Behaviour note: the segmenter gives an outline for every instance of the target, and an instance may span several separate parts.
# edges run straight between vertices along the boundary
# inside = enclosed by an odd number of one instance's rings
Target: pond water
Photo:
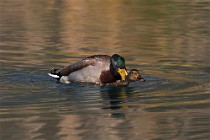
[[[0,106],[0,140],[7,140],[123,140],[180,140],[193,139],[206,140],[210,138],[210,41],[210,0],[196,0],[185,2],[181,0],[131,0],[127,1],[123,0],[91,0],[87,1],[81,0],[53,0],[49,1],[37,0],[0,0],[0,7]],[[127,69],[135,68],[140,70],[147,82],[135,82],[126,87],[113,87],[107,86],[103,87],[75,84],[62,84],[51,78],[47,74],[52,67],[65,66],[88,56],[98,54],[111,55],[115,53],[122,55],[126,60]]]

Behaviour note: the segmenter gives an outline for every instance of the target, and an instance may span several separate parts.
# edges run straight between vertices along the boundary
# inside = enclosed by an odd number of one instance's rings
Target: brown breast
[[[102,71],[100,77],[100,81],[103,83],[111,83],[116,81],[116,80],[112,75],[110,71]]]

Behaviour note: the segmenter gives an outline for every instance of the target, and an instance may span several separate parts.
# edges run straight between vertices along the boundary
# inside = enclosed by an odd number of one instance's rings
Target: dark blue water
[[[0,5],[0,104],[0,139],[5,140],[90,140],[96,139],[103,140],[137,140],[141,139],[146,140],[206,140],[210,138],[210,50],[209,46],[210,23],[209,14],[210,4],[209,0],[183,2],[178,0],[164,1],[146,1],[142,0],[120,1],[98,1],[94,0],[86,1],[23,1],[1,0]],[[51,78],[47,74],[52,67],[65,66],[91,55],[100,54],[113,55],[115,52],[125,57],[127,69],[139,69],[146,82],[138,82],[132,83],[127,87],[117,87],[109,86],[101,87],[85,84],[74,83],[70,84],[62,84]]]

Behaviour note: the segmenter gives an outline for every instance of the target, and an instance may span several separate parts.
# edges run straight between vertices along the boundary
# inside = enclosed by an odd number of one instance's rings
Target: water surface
[[[137,140],[141,139],[150,140],[173,140],[199,139],[206,140],[210,138],[210,53],[209,42],[210,26],[210,0],[197,0],[186,2],[179,0],[166,1],[144,0],[116,1],[95,0],[85,1],[65,0],[61,1],[23,0],[0,0],[0,7],[0,88],[0,110],[0,140],[33,140],[91,140],[95,139],[106,140]],[[111,55],[117,53],[125,57],[127,69],[138,68],[147,82],[142,83],[138,82],[133,83],[126,87],[102,87],[86,85],[72,84],[67,85],[59,83],[46,75],[52,67],[65,66],[88,56],[96,54],[104,54]]]

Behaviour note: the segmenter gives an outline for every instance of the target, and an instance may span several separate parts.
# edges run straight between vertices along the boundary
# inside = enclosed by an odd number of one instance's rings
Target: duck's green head
[[[112,55],[110,62],[115,72],[116,72],[121,76],[121,80],[123,80],[124,81],[126,77],[127,73],[125,65],[125,59],[119,55],[117,54],[113,54],[115,55]]]

